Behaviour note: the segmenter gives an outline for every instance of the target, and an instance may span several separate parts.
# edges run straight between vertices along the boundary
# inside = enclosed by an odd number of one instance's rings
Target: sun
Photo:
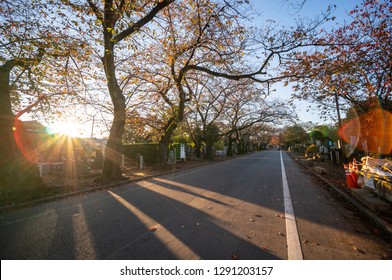
[[[57,122],[59,123],[54,123],[49,126],[49,127],[52,132],[52,133],[61,134],[71,137],[76,137],[80,134],[79,133],[77,126],[73,123],[69,122]]]

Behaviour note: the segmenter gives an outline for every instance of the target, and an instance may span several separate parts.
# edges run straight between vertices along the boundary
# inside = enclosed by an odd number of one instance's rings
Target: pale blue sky
[[[256,18],[253,24],[261,24],[269,19],[273,20],[281,25],[286,27],[295,25],[296,19],[300,17],[314,18],[314,17],[327,9],[329,5],[337,5],[333,12],[332,16],[336,17],[336,19],[327,23],[324,28],[326,28],[339,25],[350,20],[349,11],[362,2],[362,0],[355,0],[349,1],[339,0],[306,0],[301,10],[297,10],[286,3],[297,3],[302,1],[290,0],[249,0],[255,9],[260,15],[258,18]],[[296,102],[296,110],[302,122],[325,123],[332,124],[337,120],[331,120],[326,122],[320,119],[319,112],[316,108],[307,112],[309,102]],[[272,93],[272,97],[276,97],[288,99],[291,93],[291,86],[284,87],[280,84],[275,85],[276,92]]]
[[[301,10],[296,10],[287,3],[297,3],[302,1],[300,0],[273,0],[275,1],[267,0],[250,0],[250,2],[261,15],[261,19],[272,19],[287,26],[295,23],[295,17],[307,17],[311,18],[323,11],[325,11],[329,5],[336,5],[336,8],[333,14],[336,18],[335,23],[342,22],[349,17],[347,13],[351,10],[358,4],[362,2],[361,0],[343,1],[345,0],[336,1],[338,0],[306,0]]]

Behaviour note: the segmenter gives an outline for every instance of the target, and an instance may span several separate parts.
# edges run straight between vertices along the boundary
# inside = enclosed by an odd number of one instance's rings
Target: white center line
[[[281,164],[282,176],[283,191],[285,212],[286,229],[286,233],[288,252],[288,260],[303,260],[302,248],[301,248],[296,222],[290,194],[283,159],[281,150],[280,153]]]

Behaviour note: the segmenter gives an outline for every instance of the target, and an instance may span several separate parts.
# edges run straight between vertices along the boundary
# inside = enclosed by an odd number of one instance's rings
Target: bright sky
[[[306,17],[311,18],[323,11],[325,11],[329,5],[336,5],[336,9],[333,14],[336,18],[335,22],[342,22],[348,18],[347,13],[355,7],[355,5],[359,4],[363,1],[357,0],[348,1],[340,0],[341,1],[333,0],[306,0],[301,10],[297,10],[286,3],[298,3],[302,0],[277,0],[273,1],[263,0],[250,0],[250,2],[261,14],[261,20],[266,19],[272,19],[286,26],[294,24],[297,17]]]
[[[353,0],[349,1],[339,0],[306,0],[301,10],[297,10],[286,3],[297,3],[302,1],[300,0],[277,0],[273,1],[269,0],[250,0],[250,2],[261,15],[255,21],[256,24],[261,24],[267,20],[271,19],[283,26],[291,26],[295,25],[295,20],[299,17],[313,18],[323,11],[326,11],[329,5],[337,5],[332,15],[336,17],[335,21],[328,23],[336,26],[350,20],[348,13],[351,10],[362,2],[361,0]],[[315,108],[307,112],[308,106],[313,104],[306,102],[296,102],[297,112],[301,122],[326,123],[320,119],[319,113]],[[280,84],[275,85],[276,92],[273,93],[273,97],[278,97],[288,99],[291,93],[291,86],[285,87]],[[336,122],[336,120],[332,120],[326,124],[331,124]],[[329,25],[324,25],[326,29]]]

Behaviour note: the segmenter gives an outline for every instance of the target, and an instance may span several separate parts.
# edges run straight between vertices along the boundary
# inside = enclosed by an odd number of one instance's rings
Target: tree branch
[[[104,19],[98,8],[95,4],[95,3],[92,2],[92,0],[87,0],[88,3],[93,12],[99,21],[100,20],[102,23],[104,20]]]
[[[164,0],[160,2],[150,11],[150,12],[138,21],[130,26],[126,29],[114,37],[115,42],[119,42],[126,38],[128,36],[137,31],[142,27],[151,21],[155,16],[159,12],[170,4],[176,0]]]
[[[49,95],[45,95],[41,96],[33,103],[29,105],[25,108],[16,113],[15,118],[17,119],[21,117],[24,114],[29,112],[35,107],[43,101],[48,99],[51,97],[59,95],[63,95],[65,93],[56,93]]]
[[[37,55],[33,58],[19,58],[8,60],[2,65],[0,67],[0,71],[11,71],[15,66],[25,67],[29,65],[32,65],[41,61],[45,51],[43,48],[39,48],[38,51]]]
[[[259,74],[266,74],[266,72],[258,71],[248,74],[237,74],[239,75],[223,73],[212,70],[202,66],[194,65],[190,65],[186,68],[189,70],[195,70],[203,72],[211,75],[217,77],[222,77],[227,79],[239,81],[238,80],[249,78],[247,79],[252,79],[256,81],[262,82],[262,80],[256,79],[255,76]]]
[[[273,57],[276,53],[275,52],[271,52],[267,57],[261,67],[256,71],[252,73],[246,74],[231,74],[219,72],[212,70],[202,66],[194,65],[187,65],[186,70],[195,70],[203,72],[209,74],[213,76],[227,78],[225,79],[235,80],[237,81],[243,79],[251,79],[257,82],[264,83],[268,81],[266,80],[261,80],[255,77],[255,76],[259,75],[263,75],[268,74],[264,71],[269,62]]]

